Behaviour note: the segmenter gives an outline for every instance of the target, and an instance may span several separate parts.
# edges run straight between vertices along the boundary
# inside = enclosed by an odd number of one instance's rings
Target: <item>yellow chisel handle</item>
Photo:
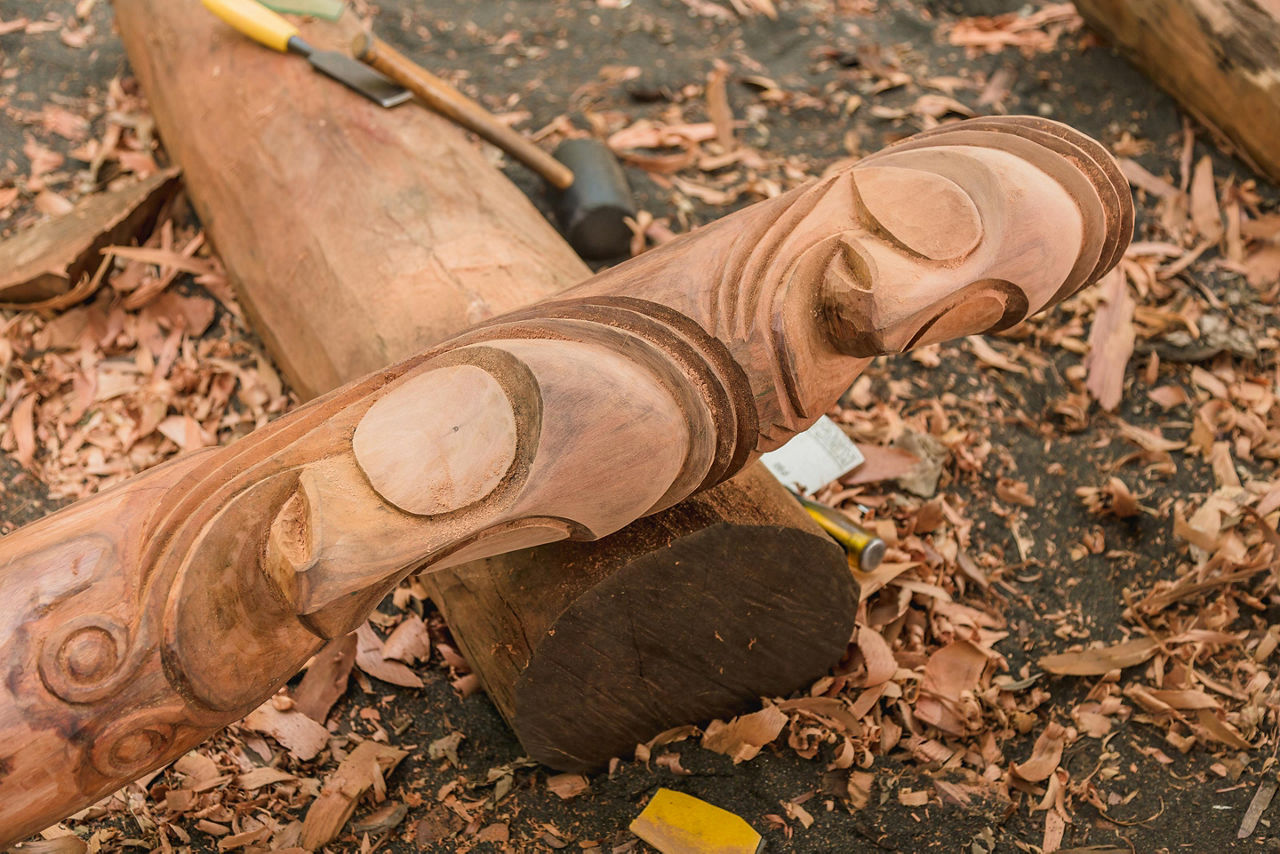
[[[225,22],[243,34],[268,47],[283,52],[289,51],[289,40],[299,34],[297,28],[282,17],[253,0],[202,0],[204,6]]]

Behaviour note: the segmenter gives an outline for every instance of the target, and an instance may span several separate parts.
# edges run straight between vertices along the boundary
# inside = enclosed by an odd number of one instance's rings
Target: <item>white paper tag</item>
[[[856,445],[831,419],[824,415],[809,429],[796,435],[782,447],[762,455],[760,460],[773,475],[784,485],[799,492],[811,494],[862,464],[864,457]]]

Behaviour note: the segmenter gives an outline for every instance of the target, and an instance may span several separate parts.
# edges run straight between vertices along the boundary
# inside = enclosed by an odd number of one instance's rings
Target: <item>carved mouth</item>
[[[896,352],[904,352],[913,348],[973,335],[1001,331],[1021,321],[1028,314],[1028,301],[1023,291],[1005,279],[985,279],[968,285],[951,301],[948,307],[934,313]]]

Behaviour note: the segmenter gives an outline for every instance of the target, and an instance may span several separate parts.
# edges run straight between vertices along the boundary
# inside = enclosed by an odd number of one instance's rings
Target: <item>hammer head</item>
[[[554,157],[574,172],[574,181],[570,187],[562,191],[553,191],[553,200],[557,219],[570,245],[585,259],[600,260],[622,257],[628,254],[632,233],[625,220],[636,215],[636,209],[626,177],[612,152],[602,141],[586,138],[565,140],[554,152]]]

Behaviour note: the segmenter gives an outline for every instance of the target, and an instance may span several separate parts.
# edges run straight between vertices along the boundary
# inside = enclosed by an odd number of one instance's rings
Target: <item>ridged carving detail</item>
[[[0,822],[33,831],[173,757],[270,696],[326,639],[352,630],[405,573],[557,539],[600,537],[734,474],[756,453],[782,443],[832,404],[871,357],[946,338],[1004,328],[1095,279],[1115,264],[1132,234],[1132,206],[1123,177],[1098,144],[1053,122],[1008,118],[979,120],[923,134],[789,194],[764,202],[598,276],[553,301],[502,318],[309,404],[233,445],[192,454],[0,540],[0,590],[13,600],[0,617],[0,646],[9,660],[0,692]],[[6,815],[9,794],[27,785],[42,789],[24,802],[56,805]],[[53,755],[73,758],[68,767],[45,767]],[[413,457],[399,467],[397,442]]]

